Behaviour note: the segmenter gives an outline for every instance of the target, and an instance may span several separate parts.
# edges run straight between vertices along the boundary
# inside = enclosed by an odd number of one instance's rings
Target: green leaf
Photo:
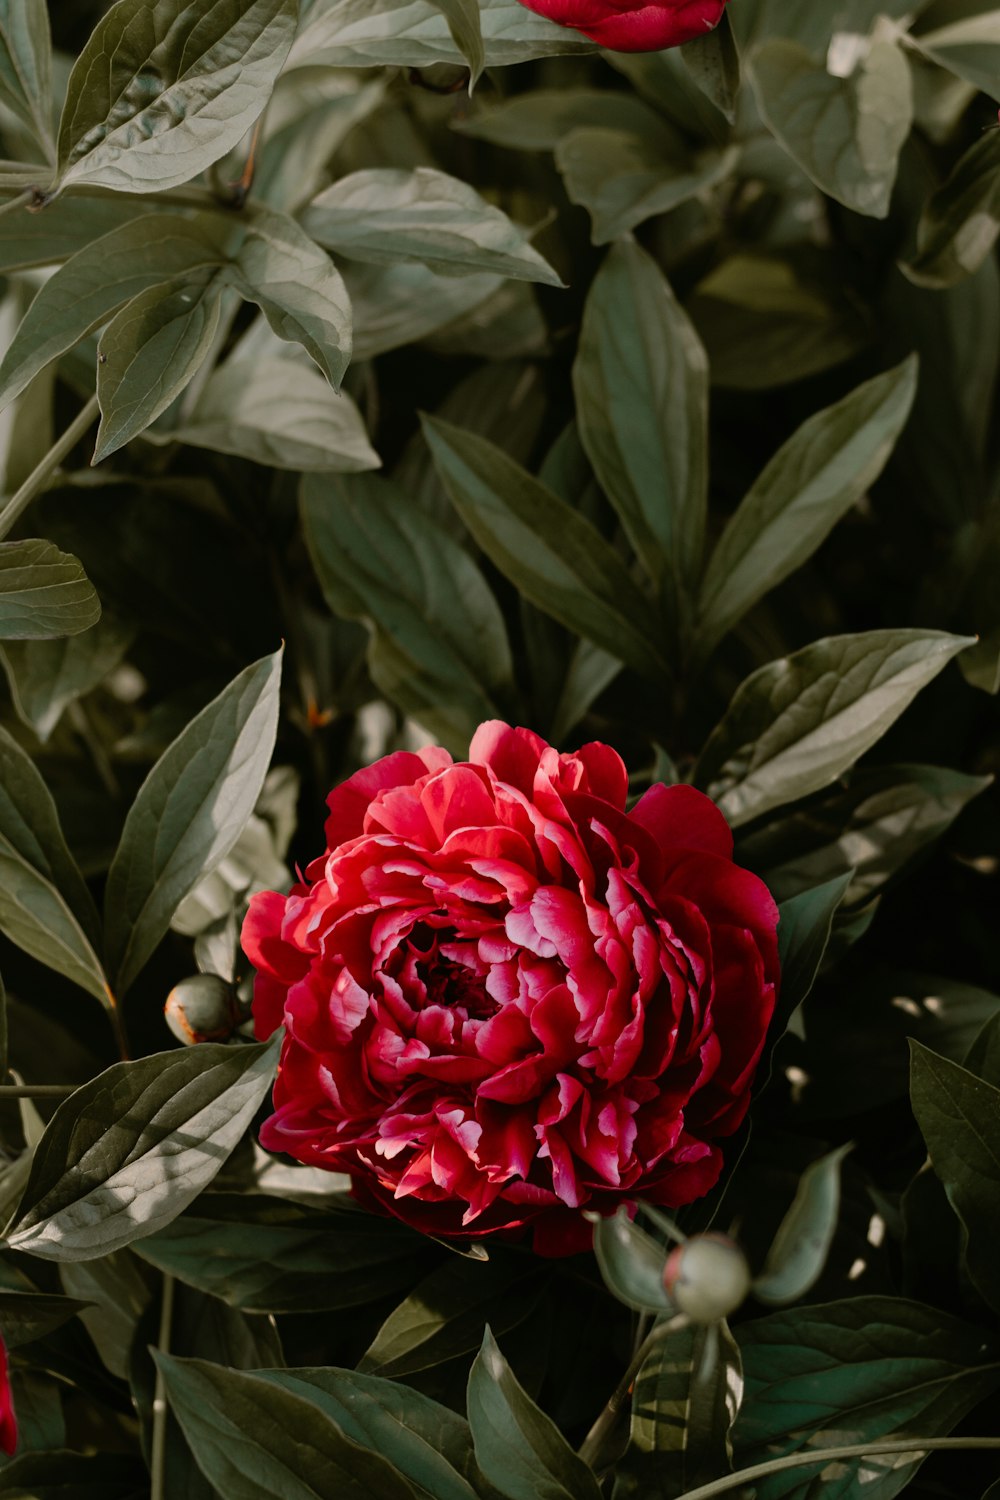
[[[259,306],[274,333],[282,340],[301,344],[334,387],[338,387],[352,355],[351,305],[344,282],[328,257],[292,218],[255,204],[247,215],[247,226],[231,256],[234,267],[232,279],[242,295]]]
[[[40,1338],[62,1326],[87,1307],[88,1303],[71,1296],[34,1292],[24,1292],[0,1289],[0,1333],[7,1348],[16,1348]]]
[[[468,1411],[477,1464],[488,1483],[508,1500],[599,1500],[600,1492],[594,1473],[574,1452],[551,1419],[530,1399],[514,1376],[487,1325],[479,1353],[473,1363],[468,1382]]]
[[[168,1401],[203,1474],[229,1500],[367,1500],[415,1500],[413,1487],[384,1457],[354,1442],[310,1400],[271,1381],[196,1359],[180,1360],[157,1351],[156,1363],[165,1381]]]
[[[919,692],[970,641],[966,638],[921,630],[886,630],[827,638],[757,670],[737,689],[727,712],[705,746],[696,769],[696,783],[707,788],[733,827],[830,784],[883,735]]]
[[[165,431],[146,434],[152,440],[164,444],[176,442],[248,459],[273,468],[312,473],[355,472],[379,467],[380,459],[371,446],[360,412],[350,396],[335,393],[320,372],[296,359],[272,356],[231,359],[211,373],[191,413]]]
[[[52,49],[46,0],[0,0],[0,100],[26,124],[51,162],[55,155],[52,106]]]
[[[410,171],[390,168],[373,168],[348,174],[315,197],[303,217],[303,227],[317,242],[347,257],[377,264],[416,260],[444,273],[485,272],[561,287],[559,275],[529,243],[529,233],[460,179],[423,165]]]
[[[755,46],[750,56],[750,75],[761,116],[784,148],[822,191],[859,213],[882,219],[887,215],[900,151],[911,127],[913,108],[910,68],[899,46],[892,40],[872,40],[855,73],[847,78],[831,76],[802,44],[776,36]]]
[[[277,728],[281,659],[280,651],[248,667],[186,727],[158,761],[140,789],[126,819],[119,846],[109,871],[105,895],[106,940],[114,987],[119,995],[127,990],[167,930],[179,903],[229,852],[252,813],[267,772]]]
[[[430,1500],[478,1500],[478,1491],[469,1480],[475,1469],[470,1429],[465,1419],[412,1388],[352,1370],[328,1368],[258,1370],[259,1377],[313,1402],[354,1442],[383,1456],[410,1482],[417,1494]]]
[[[662,127],[652,135],[599,126],[577,126],[559,140],[555,148],[555,160],[571,202],[586,208],[592,220],[592,242],[599,245],[612,241],[655,215],[663,214],[706,193],[730,174],[736,159],[734,151],[703,150],[693,158],[677,152],[672,138],[665,135]]]
[[[681,49],[680,56],[693,80],[730,123],[735,123],[737,99],[740,87],[740,59],[728,12],[724,12],[718,25],[703,36],[694,38]]]
[[[85,183],[127,192],[159,191],[186,183],[239,144],[266,104],[295,36],[299,0],[223,0],[207,9],[197,0],[119,0],[96,26],[70,74],[59,134],[59,188]]]
[[[732,1430],[741,1402],[743,1383],[739,1350],[724,1320],[710,1325],[689,1324],[671,1329],[655,1345],[641,1367],[633,1389],[630,1446],[616,1468],[615,1500],[680,1500],[688,1490],[732,1472]]]
[[[457,276],[441,274],[418,262],[402,263],[391,266],[367,266],[357,262],[344,264],[344,276],[354,311],[356,360],[368,359],[401,346],[440,334],[457,321],[470,315],[479,318],[489,299],[503,290],[530,293],[524,284],[508,283],[491,273]]]
[[[92,464],[100,462],[143,431],[172,404],[210,354],[219,322],[222,292],[216,272],[209,271],[197,280],[190,276],[153,287],[140,294],[118,313],[102,335],[98,348],[97,392],[102,415]]]
[[[896,1438],[926,1438],[947,1434],[966,1413],[1000,1385],[997,1350],[982,1331],[935,1308],[893,1297],[868,1296],[784,1311],[739,1326],[736,1335],[743,1361],[746,1392],[736,1428],[737,1469],[812,1448]],[[856,1500],[862,1471],[865,1500],[890,1500],[911,1480],[922,1458],[909,1453],[875,1456],[834,1466],[807,1466],[753,1481],[758,1500],[806,1500],[821,1493],[824,1500]]]
[[[995,1252],[1000,1232],[1000,1090],[914,1040],[911,1044],[911,1102],[934,1167],[966,1231],[966,1261],[972,1281],[994,1310],[1000,1309],[1000,1270]]]
[[[488,442],[433,418],[424,418],[424,429],[438,473],[459,515],[476,540],[525,597],[575,632],[585,636],[644,676],[662,680],[667,670],[658,639],[659,628],[655,610],[643,601],[619,555],[583,517]]]
[[[985,4],[974,8],[980,12],[964,16],[934,30],[913,36],[912,41],[924,56],[1000,102],[1000,11],[993,5]]]
[[[334,0],[306,22],[289,56],[289,69],[319,66],[345,68],[396,66],[424,68],[438,62],[465,65],[466,59],[454,38],[442,8],[430,0]],[[578,33],[574,33],[526,9],[514,0],[481,0],[480,16],[487,68],[559,54],[596,51],[595,45]]]
[[[442,13],[447,21],[450,37],[468,65],[470,70],[469,89],[471,93],[485,66],[485,51],[478,0],[434,0],[434,4]]]
[[[599,482],[614,506],[647,574],[666,599],[671,617],[684,619],[686,594],[701,564],[707,502],[708,368],[704,350],[657,264],[631,240],[612,247],[595,279],[586,304],[573,380],[581,440]]]
[[[83,1299],[81,1322],[89,1334],[106,1368],[118,1378],[128,1379],[130,1351],[139,1321],[152,1300],[154,1279],[148,1268],[127,1248],[85,1261],[63,1261],[58,1270],[65,1290],[73,1297]]]
[[[1000,1006],[998,1011],[988,1020],[976,1036],[971,1047],[963,1060],[965,1069],[987,1084],[1000,1085],[1000,1023]]]
[[[97,595],[80,562],[48,541],[32,539],[0,542],[0,641],[45,641],[86,632],[100,620],[101,608]]]
[[[131,220],[78,251],[39,289],[0,365],[0,404],[6,404],[23,390],[39,370],[72,347],[140,293],[176,277],[197,276],[225,264],[225,254],[220,237],[212,233],[215,223],[206,216],[193,220],[158,214]]]
[[[932,842],[943,835],[966,806],[992,784],[990,779],[932,766],[905,765],[859,769],[850,774],[845,790],[838,787],[804,809],[789,814],[740,839],[738,859],[762,875],[776,900],[783,902],[837,876],[854,871],[846,898],[851,904],[871,897]]]
[[[861,498],[881,472],[908,417],[916,390],[917,364],[912,357],[898,367],[861,385],[839,402],[808,419],[770,461],[727,524],[706,568],[699,601],[701,650],[709,651],[755,603],[808,559],[838,521]]]
[[[0,651],[0,660],[6,673],[14,705],[21,720],[32,729],[43,744],[48,740],[67,706],[92,690],[118,665],[133,639],[133,633],[105,615],[100,621],[82,634],[55,640],[7,642]]]
[[[155,206],[125,195],[109,195],[96,190],[83,190],[55,200],[39,213],[14,212],[0,216],[0,269],[4,274],[13,270],[61,264],[86,245],[142,215],[148,215]],[[170,203],[164,200],[163,211],[170,210]]]
[[[683,144],[658,113],[633,95],[616,90],[565,87],[529,91],[499,102],[453,122],[453,128],[459,132],[505,147],[532,151],[553,150],[564,135],[577,127],[598,126],[624,132],[633,136],[659,138],[678,155],[683,154]]]
[[[374,681],[404,712],[417,715],[433,732],[439,726],[452,738],[465,741],[482,720],[495,716],[501,703],[513,689],[513,666],[502,613],[477,564],[442,526],[410,503],[409,497],[384,480],[373,477],[333,480],[308,475],[303,482],[301,502],[303,525],[312,561],[330,608],[343,617],[363,620],[372,632],[369,662]]]
[[[4,730],[0,729],[0,930],[20,948],[108,1004],[109,994],[106,978],[96,951],[99,939],[99,923],[87,888],[67,847],[52,798],[31,759]]]
[[[415,1289],[386,1319],[357,1367],[363,1372],[390,1378],[402,1378],[479,1348],[485,1321],[503,1334],[533,1314],[545,1285],[538,1268],[494,1251],[487,1262],[453,1257],[422,1280]]]
[[[664,1286],[663,1275],[668,1252],[632,1219],[625,1208],[620,1208],[613,1216],[599,1218],[594,1225],[594,1249],[599,1269],[607,1287],[618,1300],[637,1311],[657,1314],[674,1313],[675,1307]]]
[[[400,1224],[343,1207],[337,1212],[311,1209],[264,1194],[204,1194],[194,1212],[183,1215],[135,1247],[140,1255],[163,1271],[248,1313],[300,1313],[344,1309],[376,1301],[410,1287],[421,1269],[421,1242]]]
[[[936,289],[951,286],[977,270],[992,250],[1000,233],[1000,133],[991,130],[961,158],[946,181],[928,200],[921,215],[917,231],[917,254],[901,267],[907,276],[918,285]]]
[[[781,982],[778,1004],[770,1033],[776,1040],[789,1025],[796,1010],[809,995],[820,970],[829,941],[835,915],[845,899],[853,878],[853,871],[849,871],[813,889],[803,892],[781,904],[778,933]]]
[[[840,1204],[840,1164],[852,1148],[849,1144],[834,1150],[811,1164],[802,1175],[795,1197],[780,1225],[768,1252],[764,1267],[753,1283],[753,1294],[761,1302],[779,1304],[797,1301],[811,1288],[822,1273],[837,1227]]]
[[[272,1083],[280,1042],[278,1034],[269,1044],[227,1046],[208,1043],[116,1064],[80,1088],[59,1106],[36,1149],[29,1179],[7,1244],[45,1260],[86,1260],[105,1255],[157,1230],[177,1216],[209,1184],[242,1137]]]

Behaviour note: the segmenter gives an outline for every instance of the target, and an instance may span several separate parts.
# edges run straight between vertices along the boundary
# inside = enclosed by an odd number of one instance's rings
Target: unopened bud
[[[209,1041],[224,1041],[230,1037],[241,1019],[239,1008],[230,986],[215,974],[197,974],[183,980],[170,991],[164,1006],[165,1019],[172,1033],[182,1042],[188,1045]]]
[[[751,1273],[743,1252],[733,1240],[723,1234],[708,1233],[694,1236],[675,1248],[668,1256],[663,1274],[664,1287],[678,1309],[696,1323],[711,1323],[726,1317],[737,1309],[745,1299],[751,1287]]]

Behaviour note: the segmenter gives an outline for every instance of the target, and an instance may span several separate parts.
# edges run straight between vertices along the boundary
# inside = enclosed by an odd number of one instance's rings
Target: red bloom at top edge
[[[253,897],[243,932],[244,949],[257,968],[254,1009],[258,1037],[286,1027],[272,1115],[262,1127],[261,1144],[306,1163],[350,1174],[359,1199],[436,1236],[467,1238],[532,1228],[536,1251],[557,1256],[588,1247],[592,1231],[581,1210],[610,1214],[624,1201],[639,1198],[672,1208],[690,1202],[714,1186],[723,1164],[719,1145],[742,1122],[778,988],[777,908],[762,881],[733,863],[731,831],[713,802],[691,787],[655,785],[626,813],[627,771],[615,750],[596,742],[562,755],[531,731],[491,721],[479,727],[464,763],[438,748],[392,754],[352,776],[329,797],[326,850],[287,897],[269,891]]]
[[[528,8],[558,24],[579,30],[603,47],[619,51],[655,51],[677,46],[706,34],[717,26],[725,9],[725,0],[628,0],[520,0]]]

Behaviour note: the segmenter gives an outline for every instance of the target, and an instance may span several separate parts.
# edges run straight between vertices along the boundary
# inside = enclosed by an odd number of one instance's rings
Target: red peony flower
[[[603,47],[619,51],[655,51],[680,45],[714,29],[722,17],[727,0],[654,0],[654,4],[634,0],[520,0],[530,9],[559,24],[579,30]]]
[[[587,1247],[592,1233],[581,1209],[610,1214],[626,1199],[675,1207],[693,1201],[716,1183],[723,1159],[717,1143],[741,1123],[775,999],[778,971],[775,904],[761,880],[732,863],[732,833],[714,803],[691,787],[655,785],[626,813],[627,769],[614,749],[596,742],[562,755],[529,730],[491,721],[477,731],[464,764],[438,748],[392,754],[353,776],[329,796],[328,849],[287,897],[269,891],[253,897],[243,932],[244,949],[257,968],[254,1009],[258,1037],[286,1027],[272,1115],[261,1130],[262,1145],[310,1164],[350,1173],[358,1198],[437,1236],[471,1237],[532,1225],[536,1251],[558,1255]]]
[[[18,1438],[17,1425],[13,1405],[8,1366],[7,1351],[2,1339],[0,1339],[0,1448],[8,1455],[13,1455],[16,1449]]]

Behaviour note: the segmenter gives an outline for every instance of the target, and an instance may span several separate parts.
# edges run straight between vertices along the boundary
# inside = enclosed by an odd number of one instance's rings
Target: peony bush
[[[1000,653],[997,378],[1000,355],[1000,14],[989,0],[660,0],[0,0],[0,1495],[29,1500],[800,1500],[997,1500],[1000,1366],[1000,963],[996,941]]]

